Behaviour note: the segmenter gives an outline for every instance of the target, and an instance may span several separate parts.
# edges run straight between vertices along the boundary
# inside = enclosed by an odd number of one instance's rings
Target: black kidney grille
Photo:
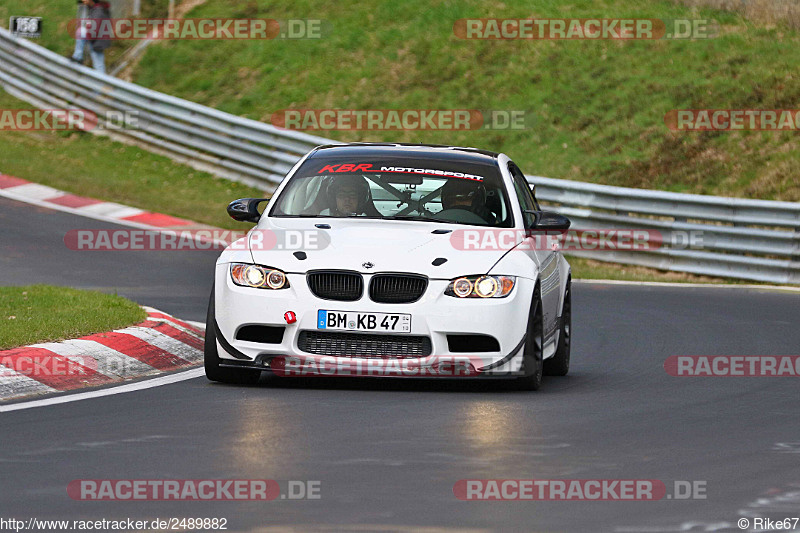
[[[397,274],[380,274],[375,276],[370,280],[369,292],[370,298],[374,301],[380,303],[410,303],[419,300],[426,290],[428,281],[427,278],[421,276]]]
[[[309,331],[301,331],[298,340],[298,348],[304,352],[322,355],[349,357],[424,357],[430,355],[432,349],[430,338],[426,336],[394,335]]]
[[[308,285],[313,294],[322,299],[344,301],[354,301],[360,299],[363,292],[363,279],[361,275],[353,272],[337,271],[325,271],[323,272],[312,272],[307,275],[307,279]]]

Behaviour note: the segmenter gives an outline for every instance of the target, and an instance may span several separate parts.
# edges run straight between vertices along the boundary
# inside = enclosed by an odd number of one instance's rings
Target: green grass
[[[120,296],[69,288],[44,285],[33,285],[20,287],[0,287],[0,350],[37,343],[70,339],[129,326],[145,320],[146,314],[138,305]]]
[[[150,47],[134,75],[137,83],[253,119],[269,121],[272,113],[286,108],[399,109],[527,109],[534,125],[523,131],[419,132],[329,132],[317,133],[344,141],[381,140],[462,144],[507,152],[529,174],[621,185],[720,195],[800,201],[800,137],[795,132],[673,133],[664,125],[664,114],[675,108],[795,108],[800,100],[800,79],[795,70],[800,61],[799,33],[784,27],[763,28],[731,12],[692,8],[666,1],[632,0],[521,1],[409,0],[402,2],[341,0],[333,3],[279,0],[251,0],[235,3],[212,0],[190,12],[189,17],[223,17],[310,18],[327,20],[331,28],[324,39],[253,41],[171,41]],[[721,25],[721,35],[715,39],[671,41],[494,41],[460,40],[453,35],[453,21],[463,17],[531,17],[547,18],[584,17],[693,18],[716,19]]]
[[[0,135],[0,173],[15,176],[77,194],[185,218],[210,225],[232,229],[243,229],[243,225],[230,219],[225,210],[226,205],[234,199],[244,197],[262,197],[263,193],[253,188],[215,177],[138,148],[82,132],[24,132],[2,131]],[[0,109],[15,109],[32,107],[0,91]]]

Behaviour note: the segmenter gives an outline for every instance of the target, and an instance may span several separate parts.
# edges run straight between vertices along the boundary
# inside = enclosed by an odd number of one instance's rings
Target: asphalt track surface
[[[539,393],[515,392],[497,383],[357,380],[349,378],[275,382],[269,378],[253,388],[213,384],[201,378],[135,392],[0,414],[0,517],[83,520],[224,517],[230,531],[286,530],[400,530],[609,531],[741,531],[735,524],[740,516],[800,517],[800,391],[798,378],[680,378],[668,376],[662,365],[669,355],[798,355],[800,343],[800,296],[762,290],[580,285],[574,286],[574,343],[570,376],[546,379]],[[0,284],[49,283],[112,291],[186,319],[204,320],[215,252],[74,252],[63,246],[63,234],[70,229],[114,228],[111,224],[0,199]],[[255,502],[82,502],[67,497],[66,485],[74,479],[259,479],[308,480],[321,481],[320,500]],[[671,493],[673,480],[705,481],[706,499],[637,501],[469,502],[456,500],[452,488],[457,479],[660,479]]]

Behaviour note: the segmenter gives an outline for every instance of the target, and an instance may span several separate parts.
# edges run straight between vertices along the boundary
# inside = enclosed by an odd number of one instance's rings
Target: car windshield
[[[321,161],[308,160],[291,179],[280,195],[270,215],[278,217],[354,217],[442,222],[511,228],[512,222],[507,196],[497,167],[488,165],[457,165],[450,161],[426,160],[380,162],[344,161],[327,158]]]

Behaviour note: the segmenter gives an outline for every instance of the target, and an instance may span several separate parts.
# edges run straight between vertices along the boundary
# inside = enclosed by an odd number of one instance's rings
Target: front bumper
[[[534,281],[517,277],[517,284],[508,297],[495,299],[460,299],[443,295],[449,280],[430,280],[426,292],[420,300],[407,304],[384,304],[371,301],[366,293],[356,302],[331,301],[318,298],[309,289],[304,274],[287,274],[290,288],[275,291],[237,286],[230,280],[229,263],[217,264],[215,275],[215,302],[216,324],[206,326],[216,328],[219,355],[224,366],[276,371],[274,362],[282,360],[288,365],[306,364],[310,361],[325,364],[323,375],[333,365],[339,368],[349,364],[364,369],[377,367],[376,358],[350,357],[317,355],[302,351],[298,345],[300,331],[317,331],[317,314],[320,309],[369,313],[402,313],[411,315],[411,330],[408,334],[390,333],[385,335],[411,335],[429,337],[431,344],[431,356],[417,358],[401,358],[399,375],[413,376],[415,368],[424,370],[433,364],[448,365],[455,377],[500,376],[519,375]],[[500,350],[480,353],[451,352],[448,346],[447,335],[489,335],[497,340]],[[285,327],[281,343],[268,343],[237,340],[236,335],[240,328],[249,325]],[[296,315],[296,322],[288,325],[283,315],[290,310]],[[466,376],[458,369],[467,366],[473,368]],[[372,274],[364,274],[364,280],[367,287]],[[445,371],[436,377],[448,377]],[[392,376],[393,370],[382,375]]]

